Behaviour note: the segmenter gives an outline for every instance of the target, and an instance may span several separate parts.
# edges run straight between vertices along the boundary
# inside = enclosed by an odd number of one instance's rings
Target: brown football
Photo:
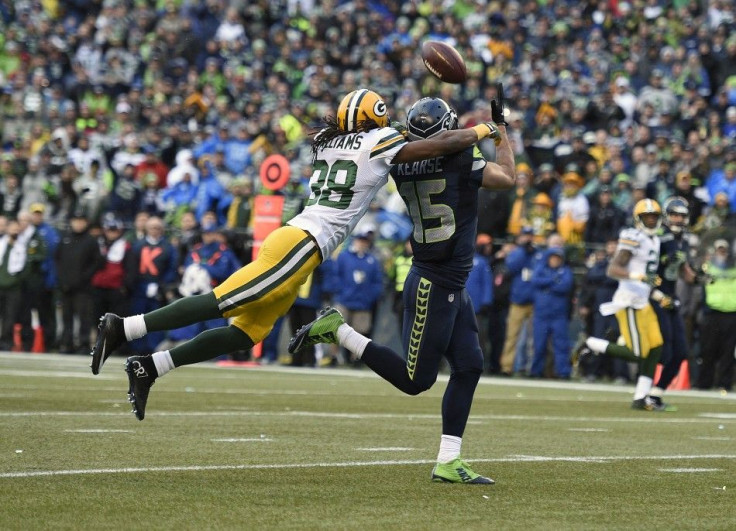
[[[465,63],[462,57],[454,47],[444,42],[428,40],[423,43],[422,48],[422,58],[427,69],[435,76],[439,79],[444,82],[456,84],[464,82],[467,76],[467,71]]]

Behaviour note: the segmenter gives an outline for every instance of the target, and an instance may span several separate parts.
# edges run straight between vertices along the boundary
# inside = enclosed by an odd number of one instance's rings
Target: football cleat
[[[145,416],[145,411],[147,400],[151,387],[154,383],[158,375],[152,358],[149,354],[148,356],[132,356],[126,359],[125,370],[128,376],[129,384],[128,401],[134,405],[132,411],[138,420],[143,420]]]
[[[640,398],[642,399],[637,399],[633,400],[631,405],[631,409],[637,410],[652,411],[654,410],[654,406],[645,398]]]
[[[376,92],[366,89],[358,89],[347,94],[342,100],[338,107],[337,114],[337,122],[340,129],[346,132],[360,132],[362,123],[369,122],[373,122],[379,127],[387,127],[390,121],[387,106],[383,99]]]
[[[583,337],[575,347],[572,352],[570,358],[570,362],[573,367],[577,367],[587,358],[595,354],[587,345]]]
[[[291,339],[288,346],[288,352],[292,354],[304,348],[315,345],[319,343],[338,343],[337,332],[339,326],[345,323],[344,318],[336,308],[328,307],[319,312],[318,317],[310,323],[301,327]]]
[[[93,359],[90,366],[93,374],[98,375],[104,363],[113,351],[126,342],[126,339],[123,324],[123,319],[117,315],[112,313],[106,313],[100,319],[99,330],[97,339],[91,353]]]
[[[476,484],[495,484],[494,480],[480,475],[474,472],[465,461],[458,457],[454,460],[447,463],[437,463],[433,469],[431,479],[435,482],[457,483]]]
[[[679,410],[676,406],[663,402],[662,397],[648,396],[645,399],[650,406],[652,411],[665,412],[675,412]]]

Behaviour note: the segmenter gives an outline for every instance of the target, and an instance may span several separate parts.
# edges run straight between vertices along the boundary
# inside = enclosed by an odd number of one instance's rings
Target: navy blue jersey
[[[412,219],[414,228],[411,239],[414,255],[412,267],[422,276],[441,286],[451,289],[463,288],[472,267],[476,236],[478,191],[481,185],[483,172],[486,162],[477,148],[471,147],[457,154],[393,166],[391,172]]]
[[[662,282],[658,289],[668,296],[674,297],[676,284],[680,269],[687,260],[689,249],[689,245],[683,234],[674,234],[669,228],[665,226],[660,237],[660,258],[657,273],[661,278]]]

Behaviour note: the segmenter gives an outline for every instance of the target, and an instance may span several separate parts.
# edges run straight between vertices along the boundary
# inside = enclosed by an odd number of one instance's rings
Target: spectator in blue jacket
[[[511,278],[510,299],[506,336],[503,350],[500,360],[501,373],[505,375],[512,375],[516,353],[517,343],[523,326],[532,319],[533,313],[534,290],[531,281],[532,275],[536,261],[542,256],[533,242],[534,233],[532,227],[523,227],[516,241],[517,247],[510,251],[506,259],[506,267]]]
[[[533,331],[534,353],[530,376],[541,377],[544,371],[547,353],[547,343],[551,339],[554,356],[554,366],[555,374],[558,378],[569,379],[571,373],[569,332],[571,299],[573,288],[573,274],[571,268],[565,264],[564,250],[560,247],[552,247],[546,251],[536,264],[531,281],[534,291]]]
[[[173,246],[164,234],[164,224],[160,217],[152,216],[146,221],[144,237],[134,243],[129,260],[126,259],[126,285],[129,289],[131,294],[130,311],[134,314],[142,314],[162,307],[165,303],[168,296],[167,292],[177,279],[177,254]],[[131,348],[134,352],[146,352],[155,351],[157,346],[165,337],[165,332],[154,332],[140,339],[130,342]]]
[[[371,241],[369,232],[361,232],[355,234],[349,247],[342,251],[335,261],[335,273],[330,283],[330,291],[336,294],[334,300],[336,308],[341,312],[348,324],[361,334],[367,335],[372,327],[372,311],[375,304],[379,299],[383,291],[383,272],[381,263],[371,251]]]
[[[31,220],[39,235],[45,240],[47,255],[41,266],[41,270],[44,276],[43,285],[37,287],[37,294],[30,296],[35,302],[39,318],[39,322],[43,332],[45,349],[49,351],[57,349],[57,327],[55,290],[57,285],[57,275],[54,257],[61,238],[57,229],[45,221],[46,206],[42,203],[32,203],[29,208],[31,215]]]
[[[473,304],[479,329],[479,337],[485,360],[485,369],[489,367],[490,346],[488,336],[488,327],[487,323],[491,305],[493,301],[493,275],[490,264],[490,258],[492,251],[492,239],[490,235],[481,232],[476,239],[476,250],[473,260],[473,265],[466,283],[466,288]]]
[[[241,266],[234,253],[220,238],[220,229],[213,223],[208,223],[202,226],[201,234],[202,242],[195,244],[184,260],[184,274],[178,291],[185,297],[208,292],[228,278],[231,274]],[[168,339],[178,342],[190,339],[205,330],[228,325],[225,318],[219,318],[193,324],[188,326],[168,331]],[[201,273],[200,269],[207,273]]]

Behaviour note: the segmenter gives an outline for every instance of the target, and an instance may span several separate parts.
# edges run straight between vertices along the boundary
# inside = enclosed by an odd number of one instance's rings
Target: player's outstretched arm
[[[515,184],[516,179],[515,172],[514,155],[509,141],[507,135],[505,126],[499,125],[498,127],[500,140],[496,147],[496,162],[488,162],[484,168],[483,175],[482,187],[489,189],[511,189]]]
[[[494,124],[490,122],[465,129],[444,131],[428,139],[415,140],[404,145],[392,159],[392,164],[413,162],[455,153],[473,145],[483,138],[490,137],[495,137],[499,135],[499,128]]]
[[[621,249],[617,251],[614,257],[611,261],[607,269],[607,276],[611,278],[619,280],[630,279],[630,275],[628,265],[632,257],[632,253],[630,251]]]

